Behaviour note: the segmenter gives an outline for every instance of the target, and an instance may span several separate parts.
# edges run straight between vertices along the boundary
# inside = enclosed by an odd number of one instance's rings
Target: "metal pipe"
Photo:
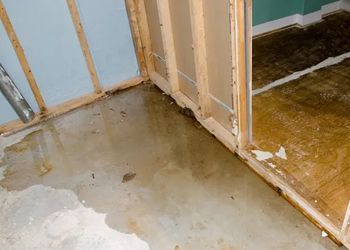
[[[10,104],[19,117],[24,123],[28,123],[34,119],[35,114],[30,106],[18,89],[15,84],[5,70],[1,64],[0,65],[0,90],[3,94],[4,96]]]

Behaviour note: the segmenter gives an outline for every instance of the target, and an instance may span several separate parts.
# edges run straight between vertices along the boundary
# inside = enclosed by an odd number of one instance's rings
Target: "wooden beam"
[[[100,94],[94,93],[90,94],[70,100],[66,102],[57,105],[53,107],[49,107],[45,114],[38,114],[32,122],[24,124],[19,120],[12,121],[5,124],[0,125],[0,135],[7,136],[33,126],[37,124],[58,116],[78,108],[92,103],[109,97],[119,91],[139,84],[147,80],[148,78],[138,76],[119,83],[111,87],[104,92],[98,93]]]
[[[2,0],[0,0],[0,17],[4,27],[11,42],[23,71],[27,79],[33,94],[37,103],[39,107],[42,112],[46,111],[46,106],[41,94],[40,90],[37,84],[31,69],[24,53],[24,51],[21,45],[15,32],[12,24],[10,20]]]
[[[161,29],[161,33],[164,49],[168,80],[170,87],[172,93],[175,93],[179,91],[179,82],[178,78],[177,65],[175,49],[173,34],[172,24],[170,11],[169,0],[157,0],[157,4],[160,22]]]
[[[147,67],[148,75],[150,75],[150,73],[155,71],[155,66],[154,59],[152,51],[152,45],[149,28],[146,10],[145,4],[145,0],[134,0],[136,7],[136,15],[142,43],[146,65]]]
[[[141,36],[137,16],[137,12],[136,10],[137,8],[134,0],[125,0],[127,10],[129,19],[130,26],[134,44],[137,57],[139,66],[141,73],[141,75],[145,77],[148,75],[144,53]]]
[[[191,19],[192,35],[194,55],[194,59],[196,74],[196,78],[198,94],[199,106],[202,118],[209,118],[211,111],[211,102],[209,94],[208,71],[207,61],[206,40],[205,32],[204,13],[203,0],[190,0],[190,13]]]
[[[238,94],[238,89],[237,82],[238,84],[237,73],[237,55],[236,48],[237,50],[236,41],[236,23],[235,4],[235,0],[229,0],[229,5],[230,27],[230,33],[231,47],[232,69],[231,74],[232,80],[231,78],[232,84],[231,82],[232,88],[232,95],[233,107],[235,114],[236,117],[232,120],[232,127],[234,131],[235,129],[235,135],[237,135],[238,131],[237,132],[238,118],[238,111],[239,107],[238,102],[239,99]]]
[[[246,55],[247,51],[246,44],[246,29],[245,4],[245,0],[235,0],[234,5],[235,17],[236,35],[235,40],[236,44],[236,85],[238,100],[238,104],[237,108],[238,114],[238,121],[239,135],[238,133],[239,147],[241,148],[245,147],[249,141],[249,118],[248,101],[247,96],[248,90],[247,75],[246,73],[248,69],[247,66]]]
[[[98,94],[102,92],[102,90],[98,77],[95,65],[91,54],[86,36],[82,25],[77,6],[75,0],[66,0],[71,16],[72,20],[74,24],[75,28],[81,47],[84,56],[90,75],[95,91]]]

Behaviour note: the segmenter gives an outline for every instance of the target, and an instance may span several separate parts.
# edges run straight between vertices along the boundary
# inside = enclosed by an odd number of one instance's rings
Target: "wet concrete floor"
[[[245,249],[339,249],[327,238],[322,238],[320,231],[268,186],[209,133],[191,118],[184,115],[172,100],[155,87],[147,84],[130,89],[108,99],[51,120],[36,127],[21,141],[6,148],[1,163],[4,177],[0,182],[0,186],[10,192],[27,190],[34,185],[50,186],[55,189],[71,190],[75,193],[83,206],[91,208],[97,212],[106,214],[106,222],[109,227],[124,233],[133,233],[149,244],[150,249],[162,250]],[[48,210],[53,206],[59,206],[59,200],[53,199],[41,205],[40,210]],[[26,212],[39,209],[27,201]],[[36,196],[30,198],[35,202]]]

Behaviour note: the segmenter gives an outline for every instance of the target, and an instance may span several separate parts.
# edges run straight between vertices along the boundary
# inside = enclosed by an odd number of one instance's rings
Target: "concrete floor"
[[[194,120],[184,115],[174,102],[152,85],[142,85],[121,93],[109,99],[67,114],[8,138],[1,138],[0,144],[4,150],[1,163],[0,180],[0,249],[147,249],[147,243],[150,249],[162,250],[247,249],[339,249],[329,239],[321,237],[321,232],[275,192]]]

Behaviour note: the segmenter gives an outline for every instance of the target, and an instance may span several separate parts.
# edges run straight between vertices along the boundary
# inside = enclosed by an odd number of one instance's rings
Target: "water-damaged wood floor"
[[[350,13],[342,12],[326,17],[323,22],[311,26],[305,29],[292,28],[254,39],[253,46],[253,89],[258,89],[298,71],[302,71],[322,62],[328,58],[329,65],[316,70],[312,70],[298,78],[267,90],[253,96],[253,136],[254,146],[265,153],[269,152],[273,154],[271,158],[264,160],[264,164],[269,167],[283,178],[337,226],[341,226],[350,197],[350,58],[332,62],[335,58],[350,52]]]

